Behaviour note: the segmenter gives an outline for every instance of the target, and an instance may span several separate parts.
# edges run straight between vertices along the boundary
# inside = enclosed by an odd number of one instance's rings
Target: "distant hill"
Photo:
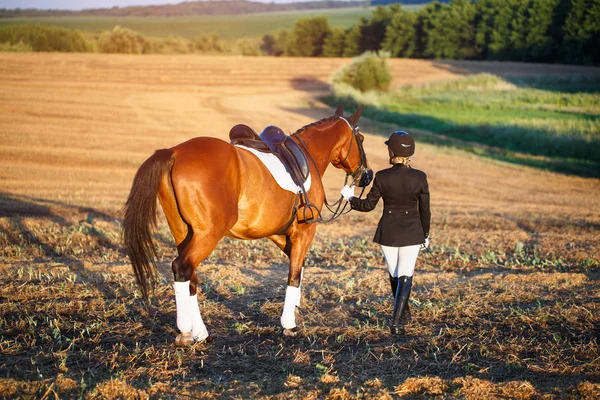
[[[371,6],[386,5],[397,3],[399,3],[405,5],[418,5],[430,3],[433,1],[431,0],[377,0],[373,0],[369,2]],[[443,3],[447,3],[451,0],[438,0],[438,2]]]
[[[333,0],[301,2],[280,4],[270,3],[264,3],[240,0],[219,0],[215,1],[193,1],[170,5],[117,7],[101,9],[88,9],[80,11],[25,9],[0,9],[0,18],[31,17],[74,16],[102,16],[125,17],[148,17],[208,15],[229,15],[286,11],[358,7],[370,5],[368,1],[341,1]]]

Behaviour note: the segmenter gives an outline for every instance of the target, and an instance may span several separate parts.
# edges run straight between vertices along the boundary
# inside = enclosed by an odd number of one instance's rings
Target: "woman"
[[[388,267],[391,287],[394,298],[394,310],[391,329],[392,334],[403,334],[405,325],[410,321],[410,313],[408,303],[412,285],[412,277],[421,245],[428,247],[429,243],[430,213],[430,201],[427,177],[424,172],[410,167],[410,158],[415,152],[415,142],[407,132],[397,131],[386,141],[392,167],[378,172],[375,177],[372,188],[365,199],[354,198],[354,187],[345,186],[342,190],[342,196],[350,202],[352,209],[367,212],[375,208],[380,198],[384,200],[384,209],[374,237],[374,242],[380,244]]]

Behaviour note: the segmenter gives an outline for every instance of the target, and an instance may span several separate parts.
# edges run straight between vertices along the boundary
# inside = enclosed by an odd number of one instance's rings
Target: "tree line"
[[[267,54],[276,56],[333,57],[353,57],[368,51],[384,51],[393,57],[405,58],[491,60],[600,65],[600,0],[452,0],[448,3],[432,2],[416,12],[404,10],[400,4],[376,7],[370,18],[363,18],[351,28],[331,28],[325,17],[299,19],[292,30],[267,34],[262,38],[261,49]]]
[[[126,28],[115,27],[112,31],[104,31],[92,38],[76,30],[41,25],[17,24],[0,27],[0,51],[92,51],[114,53],[162,53],[173,54],[204,53],[312,57],[354,57],[367,52],[384,52],[393,57],[433,59],[446,59],[489,60],[600,65],[600,0],[452,0],[448,3],[432,2],[415,12],[406,10],[399,4],[375,7],[369,18],[362,18],[351,28],[332,28],[326,17],[304,18],[298,19],[293,28],[265,35],[261,38],[243,38],[232,41],[223,40],[213,33],[194,38],[173,37],[161,38],[148,37]]]

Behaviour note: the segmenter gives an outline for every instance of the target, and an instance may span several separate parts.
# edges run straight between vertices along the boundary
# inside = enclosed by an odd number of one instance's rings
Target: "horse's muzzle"
[[[372,170],[367,168],[362,173],[360,177],[359,182],[355,185],[358,187],[365,187],[369,185],[373,178],[373,172]]]

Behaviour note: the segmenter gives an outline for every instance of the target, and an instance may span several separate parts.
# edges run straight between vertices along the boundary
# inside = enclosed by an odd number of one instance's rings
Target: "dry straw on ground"
[[[600,393],[598,256],[600,180],[562,175],[480,158],[455,149],[420,144],[412,165],[428,172],[432,196],[432,253],[420,256],[411,304],[414,320],[405,338],[390,337],[388,327],[392,304],[380,249],[370,241],[379,215],[353,213],[333,224],[321,226],[307,258],[302,305],[297,313],[301,331],[297,338],[282,337],[279,321],[287,273],[286,258],[272,243],[225,240],[198,269],[202,313],[215,340],[186,349],[174,348],[175,310],[169,264],[176,251],[164,222],[157,234],[162,279],[149,305],[142,303],[120,241],[120,212],[137,166],[157,148],[168,147],[195,136],[207,135],[225,138],[230,127],[243,121],[258,129],[273,123],[289,132],[332,113],[314,99],[327,88],[327,78],[344,60],[201,57],[148,57],[48,54],[0,54],[0,375],[0,396],[11,398],[333,398],[598,398]],[[397,84],[443,79],[470,72],[529,74],[589,74],[596,69],[492,63],[442,63],[395,59],[392,66]],[[393,127],[361,121],[369,161],[375,170],[386,167],[387,155],[381,137]],[[325,184],[331,196],[338,193],[342,176],[328,170]]]

